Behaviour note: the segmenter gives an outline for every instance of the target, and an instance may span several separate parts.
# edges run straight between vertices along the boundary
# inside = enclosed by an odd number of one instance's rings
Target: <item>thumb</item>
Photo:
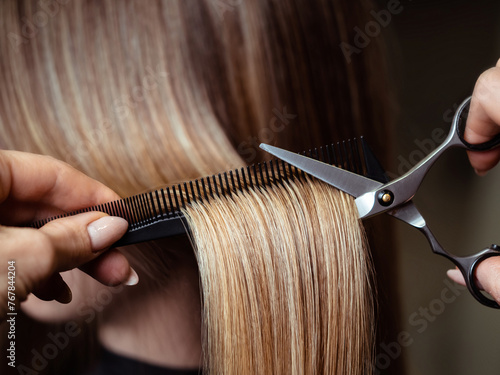
[[[50,281],[54,274],[78,267],[98,257],[107,248],[115,242],[126,232],[128,225],[127,221],[122,218],[109,216],[100,212],[89,212],[69,217],[58,219],[50,222],[39,229],[7,227],[0,227],[0,241],[3,247],[0,256],[15,261],[18,270],[16,283],[20,288],[15,289],[22,294],[18,296],[23,299],[31,292],[39,288]]]
[[[128,227],[128,222],[124,219],[119,217],[109,216],[100,212],[90,212],[52,221],[48,223],[39,229],[49,240],[54,255],[52,269],[53,272],[60,272],[77,267],[97,257],[102,251],[106,249],[123,236]]]

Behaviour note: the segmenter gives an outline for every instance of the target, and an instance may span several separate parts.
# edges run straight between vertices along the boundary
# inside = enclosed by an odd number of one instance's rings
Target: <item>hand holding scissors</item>
[[[464,137],[467,141],[474,144],[483,142],[491,139],[500,132],[500,59],[496,66],[486,71],[481,75],[476,83],[470,106],[471,109],[467,121]],[[500,258],[492,257],[479,265],[476,272],[476,278],[478,285],[492,296],[500,303]],[[497,164],[500,159],[500,148],[496,148],[492,150],[483,152],[468,152],[471,164],[478,175],[483,175]],[[466,285],[462,275],[459,270],[448,270],[448,276],[458,283]]]
[[[452,261],[460,271],[470,292],[478,301],[487,306],[495,308],[500,308],[499,304],[482,293],[475,280],[475,272],[479,264],[487,258],[500,256],[500,247],[494,244],[472,256],[461,257],[451,254],[442,247],[427,225],[424,218],[417,209],[412,200],[426,174],[432,165],[443,152],[452,147],[461,147],[471,151],[484,151],[493,150],[500,142],[500,135],[486,139],[483,143],[477,144],[468,143],[464,138],[465,124],[472,98],[468,98],[460,105],[455,114],[450,132],[443,143],[404,175],[392,181],[384,183],[353,173],[305,156],[267,145],[261,144],[262,149],[313,176],[355,197],[360,219],[370,217],[385,212],[420,230],[426,237],[434,253],[441,255]]]

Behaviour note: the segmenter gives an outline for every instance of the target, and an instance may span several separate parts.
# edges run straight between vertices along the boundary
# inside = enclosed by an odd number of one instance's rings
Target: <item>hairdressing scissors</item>
[[[474,275],[478,265],[487,258],[500,255],[500,246],[494,244],[474,255],[464,257],[456,256],[446,251],[440,244],[427,225],[425,220],[416,207],[412,200],[429,169],[441,154],[451,147],[461,147],[468,150],[481,151],[490,150],[500,144],[500,134],[490,141],[480,144],[470,144],[464,140],[463,136],[471,98],[469,97],[458,108],[454,116],[450,131],[444,142],[406,173],[392,181],[377,181],[316,160],[308,157],[265,144],[259,145],[263,150],[315,177],[355,197],[355,202],[361,219],[370,217],[385,212],[416,228],[425,235],[434,253],[441,255],[452,261],[463,274],[468,290],[481,304],[494,308],[500,308],[499,304],[481,292],[476,284]]]

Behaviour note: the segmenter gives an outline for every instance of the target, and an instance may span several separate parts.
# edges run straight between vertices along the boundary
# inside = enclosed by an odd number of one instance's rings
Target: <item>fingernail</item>
[[[65,283],[64,282],[64,286],[61,291],[61,292],[55,299],[56,301],[61,303],[66,304],[70,303],[72,300],[72,294],[71,290],[67,284]]]
[[[120,217],[105,216],[89,224],[87,228],[90,238],[93,252],[97,252],[108,247],[118,240],[126,231],[128,227],[128,222],[124,219]]]
[[[138,275],[135,270],[131,267],[130,269],[130,273],[128,278],[123,284],[127,286],[133,286],[138,284],[139,280],[139,279]]]
[[[479,176],[481,176],[481,177],[486,175],[488,171],[485,170],[481,171],[477,169],[475,169],[475,173]]]

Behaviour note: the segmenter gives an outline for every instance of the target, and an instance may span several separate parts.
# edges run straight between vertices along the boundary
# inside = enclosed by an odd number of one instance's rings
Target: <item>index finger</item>
[[[101,183],[92,179],[63,162],[50,157],[15,151],[0,151],[0,208],[0,224],[14,225],[37,220],[57,212],[68,212],[102,203],[119,199],[118,195]]]

